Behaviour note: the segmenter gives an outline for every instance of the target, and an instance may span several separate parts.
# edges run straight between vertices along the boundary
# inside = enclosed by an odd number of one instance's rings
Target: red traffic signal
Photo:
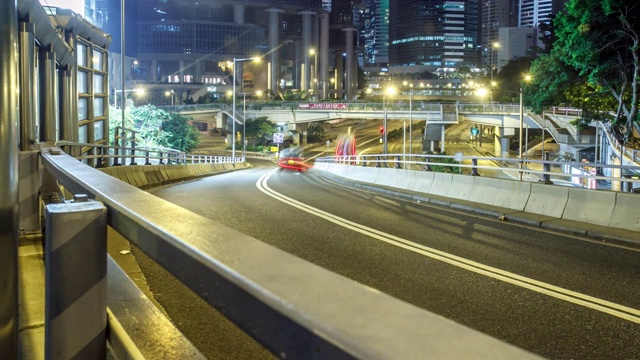
[[[385,130],[384,132],[384,126],[380,126],[379,129],[380,133],[383,134],[384,134]]]

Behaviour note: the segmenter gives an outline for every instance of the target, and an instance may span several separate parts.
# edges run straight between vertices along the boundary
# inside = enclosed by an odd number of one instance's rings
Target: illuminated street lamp
[[[494,42],[492,43],[491,56],[491,82],[493,82],[493,78],[494,60],[494,51],[496,48],[500,48],[500,43],[496,42]]]
[[[383,123],[383,154],[387,154],[388,150],[387,135],[388,131],[387,130],[387,118],[386,101],[386,97],[387,95],[392,96],[396,94],[396,89],[393,87],[387,87],[383,92],[383,110],[384,114]]]
[[[523,172],[522,173],[523,163],[522,153],[523,137],[523,123],[524,119],[523,104],[523,90],[521,86],[519,91],[520,99],[520,106],[519,139],[519,144],[518,142],[519,152],[519,180],[522,180]],[[528,73],[524,78],[524,82],[529,82],[532,77]]]
[[[171,106],[174,106],[174,94],[175,94],[174,90],[170,90],[165,92],[165,96],[171,96]]]

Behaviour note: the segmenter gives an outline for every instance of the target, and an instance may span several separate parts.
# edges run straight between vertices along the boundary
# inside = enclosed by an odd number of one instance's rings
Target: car
[[[286,157],[278,160],[278,166],[283,169],[294,170],[301,172],[307,171],[310,167],[310,165],[306,164],[302,158],[296,157]]]

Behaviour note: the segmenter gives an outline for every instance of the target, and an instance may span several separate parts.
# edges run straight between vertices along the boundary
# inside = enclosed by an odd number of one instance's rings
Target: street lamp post
[[[259,58],[243,58],[239,59],[235,58],[233,60],[233,74],[232,97],[232,134],[232,162],[235,163],[235,146],[236,132],[235,128],[236,120],[236,82],[237,78],[236,77],[237,71],[236,64],[239,62],[243,62],[252,60],[259,61]]]
[[[522,170],[523,166],[522,157],[523,125],[523,91],[521,86],[519,91],[520,99],[519,97],[520,102],[519,125],[519,141],[518,145],[519,149],[519,180],[522,180],[523,175]]]
[[[413,84],[410,84],[410,103],[409,115],[410,119],[409,128],[409,154],[412,155],[412,102],[413,88]]]
[[[494,62],[494,52],[495,48],[499,48],[501,43],[495,42],[492,43],[491,60],[491,82],[493,82],[493,78]]]
[[[520,116],[519,121],[520,119],[519,126],[519,141],[518,145],[519,149],[519,180],[522,180],[523,174],[522,169],[523,171],[523,159],[522,155],[523,155],[522,151],[523,139],[523,124],[524,120],[523,101],[523,90],[520,86],[519,96],[520,94]],[[531,75],[526,75],[524,79],[526,83],[531,80]]]
[[[174,90],[170,90],[165,92],[165,96],[171,96],[171,106],[174,106]]]
[[[391,95],[395,94],[395,88],[391,87],[388,87],[383,93],[383,111],[384,115],[383,120],[383,154],[387,154],[388,153],[388,149],[387,134],[388,134],[387,127],[387,118],[386,99],[386,95]]]

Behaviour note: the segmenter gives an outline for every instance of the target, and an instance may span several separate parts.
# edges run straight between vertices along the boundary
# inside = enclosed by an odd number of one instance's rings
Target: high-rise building
[[[260,55],[264,57],[264,70],[265,84],[261,85],[259,90],[271,89],[277,95],[277,91],[288,88],[308,89],[314,76],[310,73],[315,59],[308,54],[310,48],[318,46],[318,18],[327,12],[322,8],[323,0],[264,0],[257,2],[239,3],[233,0],[201,0],[197,2],[178,0],[136,0],[137,16],[135,31],[137,38],[130,41],[128,25],[126,48],[130,42],[138,44],[136,54],[130,65],[134,83],[146,88],[146,101],[158,104],[180,103],[190,98],[195,100],[204,94],[213,93],[217,96],[224,95],[233,81],[232,60],[249,58]],[[97,0],[108,5],[113,6],[113,0]]]
[[[387,65],[388,61],[389,29],[389,0],[362,0],[360,5],[361,13],[361,20],[359,24],[360,41],[364,67],[365,66]]]
[[[440,68],[477,67],[478,21],[478,0],[409,0],[405,1],[391,1],[389,9],[389,69],[391,73],[414,73],[426,71],[434,71]]]
[[[567,0],[521,0],[520,3],[518,27],[538,27],[539,23],[544,22],[549,22],[553,15],[561,11]]]
[[[482,68],[490,69],[496,69],[497,57],[497,52],[502,45],[498,40],[499,29],[505,27],[518,27],[518,0],[482,0],[481,5],[482,20],[481,21],[481,28],[480,45],[482,50],[481,57]]]

